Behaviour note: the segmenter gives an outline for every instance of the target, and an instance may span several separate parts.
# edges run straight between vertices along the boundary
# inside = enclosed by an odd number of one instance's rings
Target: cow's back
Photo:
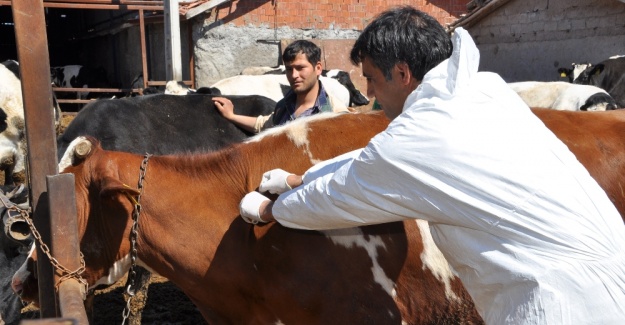
[[[230,144],[242,141],[252,134],[244,131],[222,117],[215,107],[211,95],[196,95],[178,96],[157,94],[121,99],[103,99],[90,103],[77,114],[65,131],[57,140],[57,151],[60,159],[71,141],[81,135],[90,135],[100,140],[104,149],[138,153],[167,154],[191,152],[214,151]],[[270,114],[275,106],[275,101],[261,96],[225,96],[232,100],[238,114],[253,116]]]
[[[621,215],[625,220],[625,193],[619,180],[625,179],[625,110],[620,110],[593,112],[578,112],[556,111],[545,109],[531,109],[542,121],[573,153],[608,195],[610,199],[615,205]]]

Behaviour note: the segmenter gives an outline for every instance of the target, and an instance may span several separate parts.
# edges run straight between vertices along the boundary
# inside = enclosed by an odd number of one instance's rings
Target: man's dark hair
[[[288,45],[285,49],[282,56],[283,62],[285,63],[294,61],[298,54],[302,53],[306,55],[307,59],[313,66],[321,61],[321,49],[315,44],[307,40],[297,40]]]
[[[373,64],[382,71],[388,81],[392,78],[391,71],[395,64],[403,62],[407,64],[413,76],[418,80],[422,80],[425,74],[441,62],[450,57],[453,49],[450,36],[434,18],[421,11],[409,6],[400,6],[381,13],[366,27],[356,41],[351,51],[350,56],[352,63],[356,65],[362,62],[363,58],[367,57],[371,59]]]

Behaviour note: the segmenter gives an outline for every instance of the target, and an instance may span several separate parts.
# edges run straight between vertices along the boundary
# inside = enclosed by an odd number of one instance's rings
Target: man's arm
[[[255,117],[243,115],[239,115],[234,113],[234,106],[232,102],[228,99],[223,97],[214,97],[213,100],[216,107],[222,115],[225,118],[240,127],[247,131],[257,133],[258,131],[255,126],[259,117]]]

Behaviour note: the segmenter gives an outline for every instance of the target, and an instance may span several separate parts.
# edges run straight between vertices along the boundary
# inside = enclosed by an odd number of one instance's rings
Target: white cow
[[[23,104],[21,84],[19,77],[19,64],[15,61],[10,60],[0,63],[0,169],[5,170],[5,184],[13,181],[26,182],[25,171],[25,162],[27,153],[25,131],[24,107]],[[60,122],[61,112],[57,102],[54,99],[54,112],[55,126],[57,129]]]
[[[223,79],[210,86],[210,88],[217,88],[222,95],[261,95],[272,99],[277,102],[283,98],[290,88],[286,75],[282,74],[279,75],[270,74],[266,75],[239,75]],[[349,107],[350,101],[350,94],[349,90],[335,79],[328,77],[319,77],[327,93],[337,99],[347,107]]]
[[[549,82],[528,81],[524,82],[507,83],[526,103],[529,107],[549,108],[559,110],[564,110],[575,111],[579,110],[588,111],[603,111],[616,109],[616,102],[605,90],[594,86],[574,84],[566,82]]]

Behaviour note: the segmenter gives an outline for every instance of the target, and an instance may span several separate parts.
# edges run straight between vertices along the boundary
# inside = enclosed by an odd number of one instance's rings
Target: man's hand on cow
[[[229,120],[233,118],[234,114],[234,106],[231,100],[228,99],[223,97],[214,97],[213,100],[215,104],[215,106],[224,117],[224,118],[229,119]]]
[[[273,205],[273,202],[263,195],[258,192],[254,191],[247,194],[243,198],[240,203],[240,214],[243,219],[247,222],[253,224],[263,223],[267,223],[274,220],[271,210]]]
[[[259,188],[259,192],[268,192],[272,194],[281,194],[292,189],[294,187],[296,187],[302,184],[302,177],[288,172],[281,169],[274,169],[264,173]]]

